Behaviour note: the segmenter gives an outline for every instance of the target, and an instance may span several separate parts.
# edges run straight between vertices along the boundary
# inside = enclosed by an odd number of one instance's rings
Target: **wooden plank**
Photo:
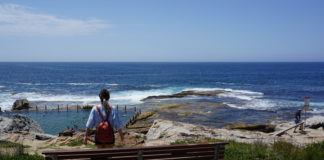
[[[199,159],[203,158],[204,159],[209,157],[207,156],[213,156],[208,158],[213,159],[215,156],[215,147],[218,147],[217,154],[217,158],[223,159],[224,155],[224,149],[227,142],[221,142],[219,143],[205,144],[201,144],[181,145],[144,147],[128,148],[99,149],[84,150],[60,151],[44,151],[43,154],[45,154],[47,160],[49,156],[50,157],[56,157],[59,159],[70,159],[91,158],[95,158],[99,159],[105,157],[112,157],[108,159],[130,160],[133,159],[138,159],[138,151],[142,150],[141,154],[143,157],[143,159],[170,159],[168,158],[175,159]],[[206,157],[200,157],[204,155]]]
[[[112,159],[119,158],[127,159],[138,158],[138,154],[137,153],[129,154],[119,154],[115,153],[117,154],[108,154],[110,155],[104,154],[82,154],[76,155],[78,154],[70,155],[58,155],[57,158],[60,159],[71,159],[90,158],[98,158],[111,157]],[[190,152],[183,154],[174,155],[170,153],[159,154],[155,154],[149,155],[143,154],[143,159],[152,159],[163,158],[182,157],[187,156],[185,157],[192,156],[205,156],[207,155],[214,156],[214,151],[208,151],[202,152],[204,151],[200,151],[198,152]],[[218,156],[216,157],[221,158],[224,153],[224,150],[220,150]],[[125,156],[126,155],[128,156]]]
[[[169,149],[153,150],[144,150],[144,152],[142,153],[147,154],[153,154],[168,153],[176,153],[187,152],[202,151],[211,151],[215,148],[213,147],[200,147],[198,148],[189,148],[181,149],[183,148],[177,149]]]
[[[220,142],[220,143],[202,144],[196,144],[182,145],[178,145],[154,146],[143,147],[125,148],[120,148],[102,149],[94,149],[76,150],[58,150],[52,151],[54,150],[48,151],[43,151],[42,154],[61,154],[70,153],[70,154],[83,152],[100,153],[114,152],[123,151],[129,151],[146,150],[152,150],[171,149],[179,149],[203,147],[215,147],[215,145],[218,145],[223,146],[229,143],[225,142]]]
[[[203,154],[207,152],[213,152],[213,148],[200,148],[198,149],[180,150],[161,150],[156,152],[148,151],[143,151],[142,154],[144,157],[155,156],[155,155],[168,154],[173,156],[189,154],[193,154],[198,153]],[[128,155],[131,156],[135,156],[139,153],[135,151],[130,151],[132,152],[123,152],[105,153],[98,153],[94,155],[101,157],[115,157]],[[91,157],[95,154],[92,153],[86,152],[80,152],[76,154],[65,154],[57,155],[57,157],[62,159],[66,159],[70,158],[70,159],[79,157],[80,158],[84,158]]]
[[[287,131],[300,125],[304,124],[304,122],[301,122],[297,124],[288,128],[278,132],[273,135],[277,136],[280,136],[286,132]]]

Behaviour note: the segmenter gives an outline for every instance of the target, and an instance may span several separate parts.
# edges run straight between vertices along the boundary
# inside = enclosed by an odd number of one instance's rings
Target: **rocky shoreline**
[[[304,133],[299,132],[295,133],[291,130],[280,137],[274,136],[274,132],[268,133],[262,132],[262,130],[258,130],[250,131],[251,125],[242,126],[242,123],[239,129],[213,128],[205,126],[173,121],[162,119],[157,119],[158,115],[153,112],[144,112],[137,117],[134,123],[128,126],[125,130],[125,141],[122,143],[117,137],[115,147],[149,146],[156,145],[167,145],[179,141],[188,141],[208,139],[216,139],[226,141],[232,141],[248,143],[262,142],[266,144],[272,144],[277,141],[284,141],[301,146],[316,142],[323,141],[324,137],[323,135],[324,131],[322,128],[314,129],[307,127]],[[30,146],[26,151],[33,154],[36,153],[41,154],[42,151],[47,150],[64,149],[64,150],[88,148],[95,148],[92,142],[88,145],[79,144],[74,146],[68,145],[72,143],[81,142],[84,132],[82,131],[75,132],[72,136],[61,136],[61,137],[45,134],[43,132],[37,123],[22,115],[15,115],[12,119],[4,117],[0,117],[0,139]],[[322,123],[324,119],[323,117],[312,118],[308,119],[309,123],[313,126]],[[274,129],[274,131],[278,131],[293,125],[293,123],[286,122],[286,123],[277,124]]]
[[[149,96],[141,100],[142,101],[144,101],[154,99],[158,99],[175,98],[182,98],[188,96],[215,96],[222,93],[227,92],[223,90],[206,91],[197,91],[189,90],[187,91],[183,91],[179,93],[168,95]]]
[[[307,120],[307,125],[304,132],[293,133],[293,129],[288,131],[280,137],[274,135],[274,133],[293,126],[294,122],[275,122],[275,124],[255,124],[233,123],[221,128],[216,128],[191,122],[200,122],[204,121],[203,116],[209,115],[223,108],[225,103],[206,102],[202,102],[198,104],[185,103],[177,104],[171,104],[153,107],[137,115],[131,122],[126,124],[125,129],[125,141],[122,143],[117,135],[115,147],[151,146],[149,145],[167,145],[179,141],[197,141],[207,139],[213,139],[225,141],[232,141],[250,143],[261,142],[267,144],[272,144],[277,141],[285,141],[299,146],[303,146],[311,143],[324,141],[324,117],[312,117]],[[0,140],[13,142],[29,146],[26,151],[32,154],[36,153],[40,154],[45,150],[65,150],[89,148],[95,148],[94,144],[91,142],[87,145],[82,145],[82,139],[84,134],[84,130],[73,132],[66,134],[62,133],[63,136],[57,136],[45,134],[41,128],[36,122],[21,114],[16,114],[9,118],[0,116]],[[185,91],[172,95],[150,96],[142,100],[147,101],[154,99],[177,98],[188,96],[214,96],[226,91]],[[87,106],[82,109],[91,109],[93,106]],[[69,109],[78,109],[75,105]],[[25,105],[27,103],[19,103]]]

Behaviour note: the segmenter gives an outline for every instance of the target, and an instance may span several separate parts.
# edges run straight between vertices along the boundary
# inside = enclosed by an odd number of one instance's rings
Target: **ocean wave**
[[[214,82],[215,84],[228,85],[235,85],[236,83],[222,82]]]
[[[1,86],[0,84],[0,88],[4,88],[6,86]]]
[[[49,102],[79,102],[83,105],[84,104],[95,102],[99,100],[97,96],[77,95],[68,94],[62,95],[56,95],[40,93],[32,92],[24,92],[22,93],[13,94],[9,93],[4,93],[0,94],[0,98],[1,102],[0,103],[0,107],[5,110],[9,110],[13,104],[17,99],[27,99],[30,101],[39,101],[44,102],[42,101]]]
[[[93,83],[67,83],[65,84],[76,86],[82,86],[89,85],[93,85]]]
[[[186,88],[181,91],[194,91],[198,92],[211,91],[223,90],[225,89],[219,88]]]
[[[225,93],[222,93],[218,95],[218,97],[225,98],[234,98],[242,100],[246,100],[249,101],[258,98],[262,98],[264,94],[262,92],[258,92],[247,90],[238,90],[227,88],[187,88],[182,91],[189,91],[189,90],[198,92],[205,91],[225,91]]]
[[[66,84],[74,86],[81,86],[96,85],[104,85],[113,86],[117,86],[120,84],[112,83],[64,83],[62,84]]]
[[[25,85],[30,86],[35,85],[39,86],[40,85],[64,85],[79,86],[95,85],[104,85],[113,86],[117,86],[120,84],[114,83],[86,83],[88,82],[82,83],[76,82],[72,82],[70,83],[17,83],[15,84],[21,85]]]
[[[15,100],[20,99],[26,98],[30,101],[43,102],[77,102],[81,104],[79,105],[90,104],[95,104],[99,102],[99,99],[97,95],[79,95],[75,93],[68,94],[64,94],[56,95],[43,93],[29,92],[25,92],[21,93],[14,94],[10,93],[1,93],[0,96],[0,107],[5,110],[6,110],[10,109],[13,104]],[[111,95],[111,100],[110,98],[111,103],[124,105],[125,104],[137,104],[142,103],[141,100],[142,99],[147,97],[153,95],[172,94],[176,92],[177,88],[166,88],[162,89],[155,89],[139,91],[140,90],[133,90],[121,91],[113,92]]]
[[[176,91],[174,91],[178,89],[170,87],[168,88],[160,89],[142,90],[144,91],[132,90],[116,92],[115,95],[112,95],[112,100],[119,101],[127,101],[133,103],[142,103],[142,101],[141,100],[149,96],[164,95],[176,93]]]
[[[317,108],[313,108],[309,111],[307,111],[307,112],[315,114],[320,114],[324,113],[324,109]]]
[[[238,90],[228,89],[224,89],[225,93],[222,93],[218,95],[219,97],[226,98],[234,98],[242,100],[250,101],[254,99],[261,98],[262,98],[264,94],[261,92],[257,92],[246,90]]]
[[[261,110],[273,110],[278,108],[278,106],[274,101],[266,99],[255,99],[255,100],[247,102],[248,103],[224,103],[227,105],[232,108],[242,109],[246,109]]]
[[[45,84],[37,83],[17,83],[15,84],[22,85],[29,85],[27,86],[36,85],[43,85]]]

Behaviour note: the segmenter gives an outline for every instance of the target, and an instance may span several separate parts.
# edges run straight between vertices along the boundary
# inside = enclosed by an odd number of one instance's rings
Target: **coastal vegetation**
[[[0,144],[0,148],[10,148],[17,147],[21,147],[26,148],[31,146],[29,146],[24,145],[17,143],[15,143],[7,141],[1,141]]]
[[[93,105],[85,105],[81,107],[83,108],[81,109],[86,110],[91,110],[93,107]]]
[[[251,144],[247,143],[242,143],[233,141],[229,141],[231,142],[225,146],[225,160],[238,160],[236,159],[245,160],[257,159],[264,160],[306,160],[304,159],[311,160],[318,160],[324,158],[324,141],[311,144],[304,146],[296,146],[288,142],[279,141],[274,143],[273,145],[268,145],[264,143],[260,142],[256,142]],[[178,141],[171,143],[171,145],[182,144],[208,143],[218,142],[222,142],[224,140],[212,139],[204,139],[202,140],[182,141]]]
[[[83,144],[82,140],[80,139],[78,140],[74,140],[69,142],[65,144],[60,144],[60,146],[67,146],[71,147],[82,146]],[[97,147],[93,144],[88,144],[84,147],[91,148],[95,148]]]
[[[36,154],[32,155],[28,154],[25,153],[24,148],[27,148],[31,146],[24,145],[17,143],[10,142],[6,141],[1,141],[0,144],[0,160],[42,160],[44,159],[43,156],[38,155]]]
[[[44,160],[44,157],[39,155],[22,154],[0,154],[0,160]]]

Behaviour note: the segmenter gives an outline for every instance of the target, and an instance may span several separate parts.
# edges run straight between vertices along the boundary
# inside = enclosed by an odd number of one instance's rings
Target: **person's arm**
[[[119,128],[118,132],[120,136],[122,142],[123,140],[124,142],[124,136],[121,128],[120,130]]]
[[[83,144],[87,145],[88,133],[89,135],[90,129],[88,127],[85,132],[85,134],[83,140]]]
[[[90,129],[94,127],[94,122],[95,124],[94,119],[94,108],[92,108],[92,109],[89,116],[88,120],[86,124],[86,129],[85,134],[83,139],[83,143],[86,144],[87,144],[87,141],[88,135],[90,131]]]
[[[114,108],[114,111],[112,116],[113,120],[114,127],[117,131],[118,129],[118,131],[119,134],[122,142],[124,139],[124,135],[122,129],[122,123],[119,117],[119,116],[118,112],[116,108]]]

